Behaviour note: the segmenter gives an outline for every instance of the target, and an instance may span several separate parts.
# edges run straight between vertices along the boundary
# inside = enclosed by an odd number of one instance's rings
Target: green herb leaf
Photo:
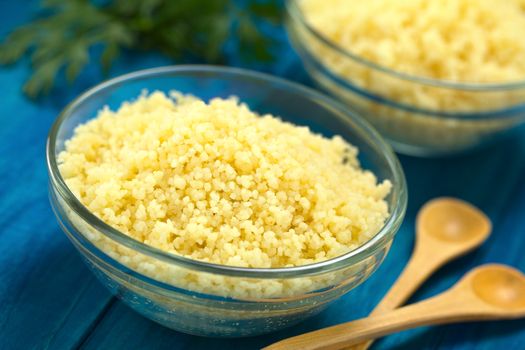
[[[261,17],[275,24],[279,23],[282,19],[282,13],[279,7],[275,1],[256,1],[249,3],[248,8],[249,12],[256,16]]]
[[[74,81],[79,74],[82,68],[88,63],[89,59],[88,51],[87,49],[88,45],[78,42],[70,48],[67,53],[67,57],[69,62],[67,66],[66,73],[66,77],[69,82]]]
[[[110,68],[112,63],[118,56],[120,52],[119,46],[117,44],[113,43],[108,43],[102,53],[101,58],[101,62],[104,74],[108,74]]]
[[[258,30],[254,22],[247,16],[242,16],[239,20],[237,31],[239,42],[241,56],[246,60],[251,61],[255,60],[264,61],[270,61],[273,57],[267,48],[267,39],[259,34]]]
[[[35,31],[33,26],[27,26],[20,29],[12,33],[7,38],[4,44],[0,48],[0,64],[9,64],[13,63],[21,58],[28,50],[34,43],[35,37]]]
[[[24,92],[32,97],[49,92],[53,86],[58,73],[64,68],[67,80],[73,82],[90,60],[90,47],[102,45],[103,49],[99,60],[102,70],[106,73],[124,48],[130,49],[159,51],[172,58],[178,59],[187,55],[213,63],[222,61],[223,46],[232,34],[237,35],[242,58],[249,59],[267,60],[272,58],[270,51],[272,41],[260,32],[255,22],[259,20],[274,23],[280,19],[280,10],[276,0],[256,1],[243,8],[236,7],[235,3],[228,0],[109,0],[97,5],[87,0],[42,0],[42,7],[46,10],[35,21],[13,31],[0,45],[0,64],[8,64],[16,62],[25,56],[30,56],[33,68],[33,74],[23,87]],[[237,22],[236,31],[232,33],[233,24]]]
[[[54,81],[56,75],[63,63],[63,58],[57,57],[43,63],[36,68],[34,73],[30,79],[26,82],[23,88],[23,91],[30,96],[36,96],[41,93],[46,93],[52,88]]]

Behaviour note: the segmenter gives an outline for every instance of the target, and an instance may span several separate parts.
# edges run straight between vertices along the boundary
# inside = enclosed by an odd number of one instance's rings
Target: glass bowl
[[[114,294],[137,312],[169,328],[196,335],[230,337],[255,335],[280,329],[291,325],[319,312],[329,304],[368,278],[382,262],[401,223],[405,212],[407,197],[404,175],[397,159],[390,147],[372,127],[334,101],[314,91],[296,84],[266,75],[239,69],[205,66],[173,66],[135,72],[105,82],[84,93],[65,108],[51,128],[47,145],[47,162],[50,180],[50,197],[52,206],[62,228],[99,280]],[[175,90],[205,99],[235,95],[259,113],[271,113],[296,124],[309,126],[312,130],[328,136],[337,133],[359,148],[362,166],[374,172],[379,180],[390,179],[394,186],[387,199],[390,214],[383,228],[370,240],[355,250],[333,259],[309,265],[283,268],[243,268],[206,263],[167,253],[139,242],[110,227],[85,208],[67,187],[57,167],[57,156],[64,148],[65,141],[71,137],[76,126],[96,116],[97,112],[106,105],[116,109],[122,102],[136,98],[145,89],[167,91]]]
[[[286,0],[287,13],[286,26],[291,41],[302,60],[308,73],[318,85],[354,109],[378,129],[381,134],[391,143],[396,151],[407,154],[425,156],[442,155],[458,153],[472,149],[508,134],[518,126],[525,124],[525,81],[498,84],[486,83],[463,83],[425,78],[399,72],[369,61],[344,49],[324,36],[309,24],[299,6],[300,0]]]

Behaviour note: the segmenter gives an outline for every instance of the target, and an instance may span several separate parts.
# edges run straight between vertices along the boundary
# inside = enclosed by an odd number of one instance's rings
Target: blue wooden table
[[[206,339],[175,332],[158,325],[136,314],[114,298],[99,284],[83,264],[73,247],[59,229],[48,203],[45,158],[45,143],[48,130],[61,109],[81,91],[99,82],[102,78],[95,66],[91,64],[72,88],[61,82],[51,96],[36,102],[29,100],[21,94],[21,83],[29,74],[29,61],[0,69],[0,349],[68,349],[75,348],[98,349],[255,349],[283,338],[366,315],[384,294],[406,263],[413,245],[414,219],[417,211],[424,202],[431,198],[444,195],[460,197],[473,203],[485,211],[493,221],[494,231],[487,243],[476,251],[444,268],[425,284],[412,301],[424,299],[448,288],[472,267],[487,262],[507,263],[525,271],[525,135],[470,155],[446,159],[420,159],[401,156],[409,187],[409,205],[406,219],[384,264],[367,282],[348,294],[319,315],[290,329],[260,337],[228,340]],[[376,349],[525,349],[525,320],[515,321],[476,323],[416,329],[388,337],[376,343]],[[250,68],[260,69],[310,85],[297,57],[291,49],[281,28],[275,28],[274,34],[282,43],[278,62],[270,65],[251,65]],[[0,0],[0,39],[16,26],[27,21],[37,8],[33,2],[8,2]],[[111,71],[112,76],[135,70],[173,63],[154,54],[126,54]],[[240,64],[235,55],[231,55],[229,64]]]

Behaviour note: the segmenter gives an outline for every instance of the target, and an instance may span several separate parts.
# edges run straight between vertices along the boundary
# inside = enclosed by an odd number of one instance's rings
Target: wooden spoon
[[[395,309],[404,303],[435,271],[448,262],[472,250],[483,243],[488,237],[491,231],[491,224],[489,218],[481,211],[468,203],[461,200],[450,198],[438,198],[430,201],[421,208],[416,220],[416,240],[414,252],[406,267],[398,279],[385,296],[372,312],[371,315],[377,315]],[[366,350],[374,341],[369,341],[352,347],[352,349]]]
[[[336,349],[403,330],[423,326],[479,320],[513,319],[525,317],[525,276],[519,271],[509,266],[494,264],[489,264],[474,269],[466,275],[448,291],[427,300],[398,309],[385,314],[374,316],[330,327],[283,340],[264,348],[268,350],[291,350],[295,349],[308,350],[321,349],[325,350]]]

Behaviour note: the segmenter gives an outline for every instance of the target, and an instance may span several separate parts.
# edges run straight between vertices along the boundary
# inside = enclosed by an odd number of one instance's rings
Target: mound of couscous
[[[174,94],[170,98],[159,91],[122,105],[117,111],[103,109],[97,117],[78,127],[59,157],[60,171],[70,189],[87,208],[106,223],[135,239],[168,252],[207,262],[246,267],[278,267],[302,265],[335,257],[353,249],[370,238],[381,229],[388,215],[386,197],[392,187],[388,180],[378,183],[373,173],[361,169],[357,159],[357,149],[337,136],[330,139],[313,133],[306,127],[295,126],[271,115],[258,115],[234,98],[226,99],[215,98],[208,103],[193,97]]]
[[[402,1],[380,0],[357,1],[339,0],[299,0],[301,7],[310,23],[325,36],[350,52],[371,61],[398,71],[420,76],[451,81],[476,82],[498,82],[522,80],[525,78],[525,37],[522,33],[525,26],[525,0],[408,0]]]
[[[381,0],[360,1],[352,0],[293,0],[293,4],[304,17],[305,21],[290,21],[291,40],[300,48],[299,53],[305,58],[306,68],[321,86],[360,112],[401,152],[416,154],[452,153],[472,148],[520,123],[520,117],[506,112],[508,108],[525,103],[525,90],[520,88],[495,88],[488,85],[516,83],[525,79],[525,36],[521,34],[525,24],[525,0],[405,0],[401,1]],[[501,117],[487,118],[481,117],[488,111],[501,111]],[[321,36],[323,41],[308,28],[305,23]],[[319,65],[309,63],[313,58]],[[388,72],[377,67],[390,68]],[[326,42],[342,49],[337,50]]]

